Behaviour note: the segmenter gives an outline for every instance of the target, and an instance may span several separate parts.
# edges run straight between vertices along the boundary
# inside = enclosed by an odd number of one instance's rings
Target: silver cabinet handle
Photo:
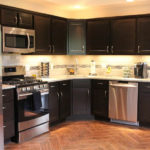
[[[61,92],[60,91],[61,97],[63,97],[63,93]]]
[[[113,51],[114,47],[112,44],[111,48],[111,52],[113,55]]]
[[[5,108],[7,107],[2,107],[3,110],[7,109]]]
[[[22,19],[23,18],[19,17],[19,20],[22,25]]]
[[[4,128],[8,127],[4,125],[3,128]]]
[[[49,43],[49,52],[52,53],[52,47]]]
[[[53,50],[53,54],[55,51],[55,47],[56,46],[52,45]]]
[[[2,95],[2,97],[5,97],[5,95]]]
[[[146,86],[144,87],[150,89],[150,86]]]
[[[87,91],[89,97],[90,93],[89,88]]]
[[[68,84],[63,84],[61,85],[66,86]]]
[[[103,83],[96,83],[99,85],[103,85]]]
[[[85,48],[83,44],[82,49],[82,51],[84,51],[84,47]]]
[[[138,45],[138,55],[140,52],[140,45]]]
[[[15,18],[14,17],[15,20],[16,25],[18,21],[17,16],[16,15]]]
[[[107,53],[109,53],[109,47],[108,45],[106,49]]]
[[[105,89],[105,98],[107,95],[107,91]]]
[[[50,86],[50,88],[55,88],[55,86]]]
[[[60,96],[58,92],[57,93],[58,98],[59,100],[59,96]]]

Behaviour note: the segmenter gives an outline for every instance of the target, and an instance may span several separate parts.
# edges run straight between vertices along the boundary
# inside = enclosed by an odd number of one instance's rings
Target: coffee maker
[[[143,62],[138,62],[134,67],[134,76],[137,78],[147,78],[148,76],[147,67],[147,63]]]

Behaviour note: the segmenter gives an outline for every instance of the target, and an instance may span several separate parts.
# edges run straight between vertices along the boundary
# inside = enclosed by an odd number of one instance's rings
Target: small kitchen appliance
[[[148,76],[147,67],[147,63],[143,62],[140,62],[136,64],[134,68],[134,76],[137,78],[147,78]]]

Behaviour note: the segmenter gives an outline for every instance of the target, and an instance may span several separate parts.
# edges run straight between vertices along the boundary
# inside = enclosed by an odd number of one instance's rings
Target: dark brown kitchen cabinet
[[[5,141],[8,140],[15,135],[15,123],[14,119],[15,121],[14,112],[14,90],[12,89],[8,89],[10,90],[3,90],[2,94],[3,92],[3,120],[4,120],[3,124],[4,130],[4,137]]]
[[[50,83],[49,86],[49,107],[50,119],[50,123],[51,123],[55,122],[59,120],[59,90],[58,83]]]
[[[150,83],[139,83],[139,90],[138,105],[138,119],[141,125],[150,125]]]
[[[87,54],[95,54],[93,55],[100,54],[109,54],[110,37],[110,21],[107,19],[98,19],[94,20],[87,20],[86,25],[87,26],[86,29],[86,46]]]
[[[50,118],[50,123],[54,123],[65,119],[70,115],[70,112],[71,108],[70,107],[71,103],[70,105],[71,99],[71,90],[70,81],[63,81],[61,82],[50,83],[49,85],[50,87],[49,102],[49,106]]]
[[[52,53],[56,55],[57,54],[66,54],[67,52],[67,21],[66,19],[54,18],[53,16],[52,21],[52,25],[51,23],[52,28],[51,31],[52,39],[51,43]]]
[[[34,23],[35,35],[35,39],[36,47],[35,45],[36,53],[43,54],[51,54],[52,50],[50,46],[50,22],[51,18],[48,16],[43,16],[35,15],[34,18]]]
[[[122,18],[120,19],[115,19],[111,21],[111,44],[110,48],[111,54],[136,54],[137,50],[136,52],[136,19],[134,18]]]
[[[140,17],[142,18],[138,18],[137,21],[137,44],[138,54],[150,54],[150,41],[149,43],[150,39],[150,17]]]
[[[91,101],[92,105],[92,111],[93,115],[95,115],[97,117],[104,119],[108,119],[108,89],[109,87],[108,84],[109,86],[108,82],[110,81],[96,80],[92,80],[92,97]]]
[[[24,28],[31,28],[32,30],[33,26],[33,15],[28,13],[20,12],[14,10],[8,9],[1,9],[1,24],[7,26],[19,27]]]
[[[70,109],[71,103],[71,90],[70,81],[62,81],[64,82],[60,82],[59,90],[60,96],[60,120],[62,120],[66,118],[70,115],[71,107]]]
[[[72,110],[72,115],[79,115],[77,116],[84,115],[90,115],[91,113],[91,84],[90,80],[84,79],[76,79],[78,80],[73,80],[73,87],[72,92],[73,96],[72,96],[73,98],[72,103],[73,107]]]

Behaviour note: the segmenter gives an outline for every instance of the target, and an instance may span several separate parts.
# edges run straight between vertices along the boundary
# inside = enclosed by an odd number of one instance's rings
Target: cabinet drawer
[[[10,90],[4,90],[2,91],[3,95],[3,103],[11,102],[14,101],[14,90],[12,89],[8,89]]]
[[[5,140],[10,138],[14,136],[15,134],[14,120],[9,121],[5,122],[4,123],[4,138]]]
[[[4,123],[5,121],[14,120],[14,103],[12,102],[8,103],[4,103],[3,106],[3,111]]]
[[[87,79],[76,79],[74,80],[73,81],[73,88],[90,88],[90,85],[91,81]]]
[[[92,86],[93,88],[106,89],[108,88],[108,81],[104,80],[92,80]]]

